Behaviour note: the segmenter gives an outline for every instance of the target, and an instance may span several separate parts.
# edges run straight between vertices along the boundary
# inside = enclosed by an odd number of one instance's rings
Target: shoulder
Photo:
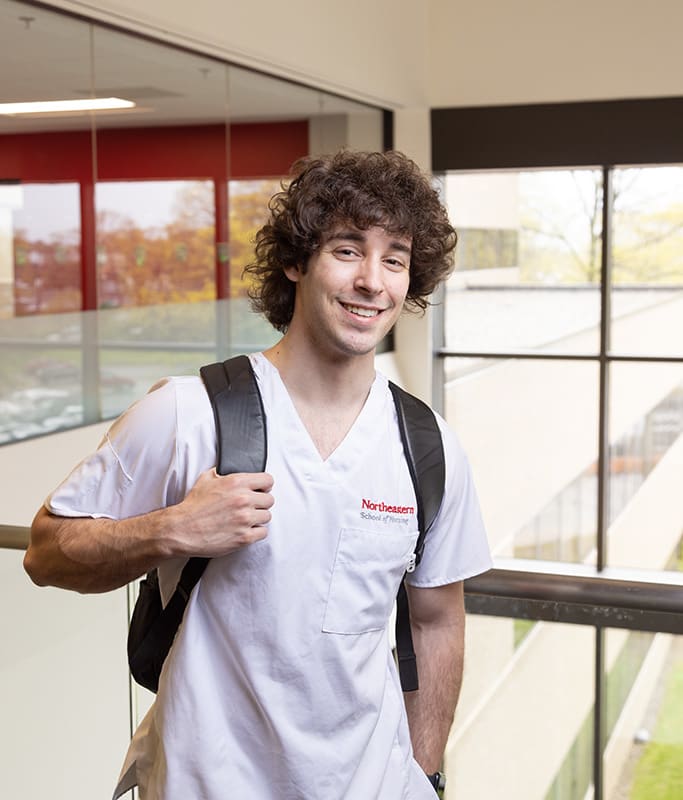
[[[216,441],[213,414],[208,396],[198,375],[163,378],[151,387],[148,392],[121,415],[112,425],[106,438],[120,465],[130,477],[142,478],[142,473],[151,469],[173,472],[182,497],[201,471],[215,464]]]
[[[199,472],[215,464],[215,438],[210,405],[199,378],[165,378],[157,383],[113,422],[96,451],[82,460],[45,502],[48,509],[63,516],[101,516],[117,519],[128,517],[179,502],[193,484]]]
[[[178,433],[182,433],[188,422],[195,424],[205,418],[211,419],[211,411],[209,399],[198,376],[182,376],[178,377],[165,377],[150,387],[147,393],[135,402],[115,420],[110,429],[109,435],[118,439],[123,433],[146,439],[161,435],[165,438]]]

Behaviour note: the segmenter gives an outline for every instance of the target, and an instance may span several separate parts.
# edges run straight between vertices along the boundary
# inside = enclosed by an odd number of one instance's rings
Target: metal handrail
[[[610,568],[599,572],[593,567],[552,562],[513,560],[496,560],[496,567],[488,572],[465,581],[466,606],[468,613],[589,625],[596,627],[614,627],[683,634],[683,573]]]
[[[0,549],[9,549],[24,550],[28,547],[30,527],[20,526],[0,524]]]
[[[633,570],[612,568],[598,572],[595,568],[576,564],[515,559],[497,559],[495,567],[487,572],[465,581],[466,608],[468,613],[589,625],[596,627],[615,627],[683,634],[683,572]],[[0,524],[0,548],[25,550],[29,540],[29,527]]]

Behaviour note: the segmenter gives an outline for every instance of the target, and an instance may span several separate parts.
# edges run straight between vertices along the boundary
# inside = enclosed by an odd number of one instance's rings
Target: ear
[[[296,284],[299,280],[301,275],[301,271],[298,266],[287,266],[282,269],[288,279]]]

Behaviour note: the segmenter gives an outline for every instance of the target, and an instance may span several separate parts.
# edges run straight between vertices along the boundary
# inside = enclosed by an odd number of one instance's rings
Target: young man
[[[374,371],[375,347],[396,322],[406,304],[424,308],[428,294],[450,273],[456,236],[433,189],[414,163],[398,153],[343,153],[297,163],[289,186],[272,199],[270,218],[257,237],[253,303],[284,336],[273,348],[251,357],[263,399],[268,429],[267,473],[217,476],[215,420],[199,377],[170,378],[161,382],[114,423],[97,452],[80,464],[37,513],[25,565],[34,581],[90,593],[123,586],[158,565],[163,598],[170,596],[186,558],[199,555],[212,559],[190,599],[181,628],[162,671],[157,699],[132,740],[118,791],[138,783],[143,800],[247,800],[427,800],[435,795],[427,775],[439,769],[461,682],[464,628],[462,580],[491,566],[468,464],[453,434],[439,418],[446,457],[446,491],[439,514],[428,536],[421,565],[409,575],[409,599],[421,688],[403,699],[389,643],[388,624],[397,589],[410,560],[417,536],[416,503],[387,380]],[[400,514],[367,514],[363,500],[402,509]]]

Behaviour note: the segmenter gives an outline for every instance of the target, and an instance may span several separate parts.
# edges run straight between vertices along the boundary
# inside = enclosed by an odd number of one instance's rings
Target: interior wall
[[[371,3],[359,0],[312,3],[302,0],[268,4],[266,14],[262,4],[209,0],[196,0],[190,4],[177,0],[146,0],[145,4],[130,0],[95,0],[91,2],[75,2],[71,0],[53,0],[45,4],[74,12],[216,55],[236,63],[261,69],[382,106],[423,104],[425,100],[425,57],[427,17],[422,6],[409,0],[377,0]]]
[[[543,0],[484,0],[461,2],[450,0],[429,0],[428,105],[435,107],[507,104],[683,95],[683,50],[680,46],[680,31],[683,25],[683,5],[677,0],[660,0],[649,4],[634,0],[575,0],[569,4]]]

